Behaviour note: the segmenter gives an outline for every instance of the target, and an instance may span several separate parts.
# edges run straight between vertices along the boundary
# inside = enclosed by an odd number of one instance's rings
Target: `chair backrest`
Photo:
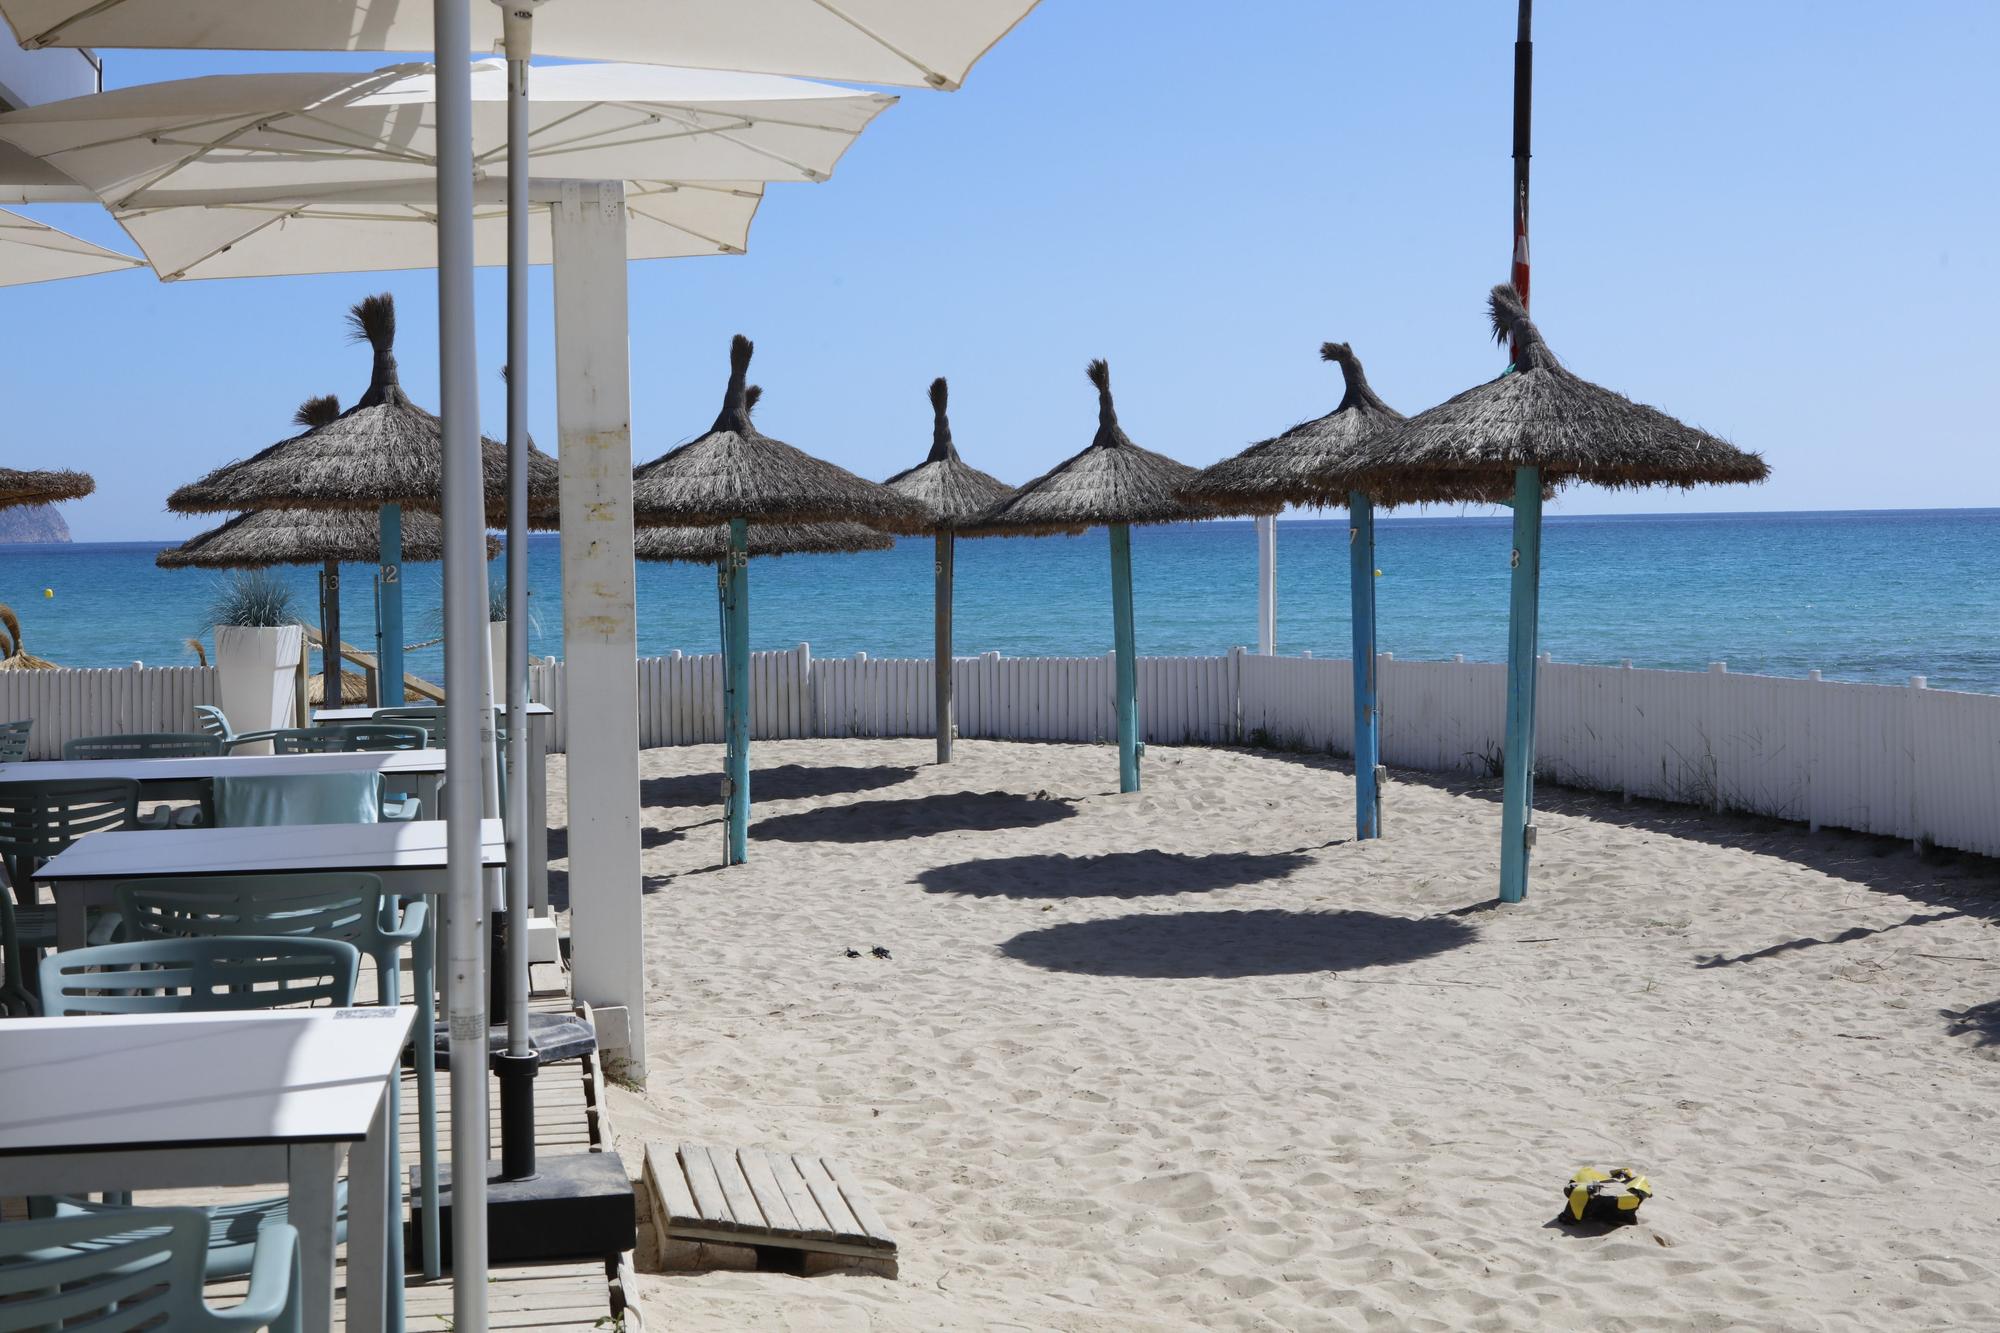
[[[136,733],[83,737],[64,742],[63,757],[67,760],[91,760],[147,758],[203,757],[221,754],[223,745],[215,737],[199,732],[187,733]]]
[[[336,730],[332,728],[309,727],[277,729],[257,734],[260,739],[269,739],[274,753],[283,755],[337,752],[345,748]]]
[[[225,744],[234,737],[235,733],[226,716],[220,708],[212,705],[196,705],[194,709],[198,728],[202,733],[213,737]]]
[[[132,780],[108,778],[33,782],[0,782],[0,852],[17,895],[32,895],[33,872],[86,833],[137,826],[138,784]]]
[[[0,762],[20,761],[26,758],[34,719],[26,719],[0,724]]]
[[[341,940],[292,937],[194,937],[153,939],[75,949],[47,955],[41,962],[42,1000],[45,1016],[211,1012],[325,1005],[352,1006],[360,956],[355,947]]]
[[[123,1209],[0,1224],[0,1329],[52,1329],[84,1326],[113,1333],[152,1328],[207,1330],[220,1326],[202,1300],[210,1220],[206,1210],[186,1207]]]
[[[255,827],[310,824],[359,824],[380,822],[382,783],[379,773],[352,772],[218,778],[213,781],[213,804],[217,827]]]
[[[352,723],[329,729],[338,733],[344,749],[352,752],[421,750],[429,747],[429,732],[422,726],[414,723],[372,722]]]
[[[379,723],[391,723],[419,726],[425,731],[430,747],[439,748],[445,744],[446,710],[443,706],[385,708],[377,710],[372,721]]]

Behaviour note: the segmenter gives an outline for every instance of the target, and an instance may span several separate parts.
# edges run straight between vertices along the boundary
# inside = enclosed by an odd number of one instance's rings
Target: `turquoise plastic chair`
[[[427,748],[442,748],[445,742],[446,710],[440,706],[412,706],[378,709],[373,717],[374,722],[415,726],[423,730],[427,739]]]
[[[381,822],[382,784],[380,776],[371,772],[294,774],[278,776],[215,778],[213,802],[217,827],[260,827],[294,824],[360,824]]]
[[[7,889],[0,889],[0,961],[6,972],[0,983],[0,1012],[17,1015],[37,1013],[35,957],[57,944],[55,908],[39,904],[34,876],[44,864],[86,833],[137,826],[138,785],[122,778],[74,781],[0,783],[0,866],[6,871]],[[102,914],[92,930],[93,941],[107,940],[117,926],[115,915]]]
[[[411,723],[372,721],[343,724],[335,728],[322,728],[338,732],[344,750],[352,752],[408,751],[429,748],[429,732],[422,726]]]
[[[213,737],[199,732],[186,733],[137,733],[81,737],[65,742],[62,753],[65,760],[92,760],[148,758],[207,757],[222,753],[222,744]]]
[[[286,755],[337,752],[345,748],[330,728],[307,727],[303,728],[281,728],[241,738],[231,744],[232,749],[253,739],[270,741],[275,754]]]
[[[33,718],[0,724],[0,762],[14,762],[26,759],[33,725]]]
[[[320,872],[276,875],[224,875],[144,880],[121,884],[116,892],[128,931],[140,939],[243,936],[331,939],[351,945],[374,964],[377,1004],[400,1004],[400,956],[406,946],[411,951],[413,992],[420,1007],[435,997],[434,942],[429,904],[420,899],[407,903],[385,891],[379,876],[358,872]],[[425,1235],[435,1247],[438,1221],[437,1127],[434,1040],[421,1022],[415,1031]],[[392,1087],[391,1126],[398,1124],[400,1090]],[[391,1175],[401,1172],[392,1134]],[[401,1259],[400,1243],[395,1240],[394,1262]]]
[[[240,1304],[219,1311],[203,1299],[210,1221],[196,1208],[108,1209],[98,1213],[0,1224],[0,1331],[86,1328],[114,1333],[145,1328],[171,1329],[179,1333],[230,1333],[268,1328],[273,1333],[301,1333],[299,1294],[303,1286],[297,1234],[289,1224],[271,1223],[252,1238],[248,1290]]]

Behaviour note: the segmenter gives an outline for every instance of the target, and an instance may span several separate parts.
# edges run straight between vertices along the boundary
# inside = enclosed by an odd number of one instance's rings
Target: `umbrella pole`
[[[1133,619],[1129,525],[1119,523],[1110,526],[1116,659],[1117,719],[1121,792],[1134,792],[1140,790],[1136,666]]]
[[[955,538],[951,529],[941,529],[935,535],[935,615],[934,656],[936,701],[937,763],[951,763],[954,722],[953,676],[954,670],[953,628],[955,560]]]
[[[729,524],[729,549],[726,564],[727,589],[726,680],[726,778],[729,864],[739,864],[747,860],[747,824],[750,802],[749,767],[750,722],[747,581],[747,521],[735,518]]]
[[[507,786],[505,816],[506,993],[507,1047],[493,1061],[500,1085],[503,1178],[516,1181],[535,1177],[534,1082],[540,1062],[531,1040],[529,1008],[528,761],[527,713],[528,563],[527,541],[528,235],[529,142],[528,89],[533,10],[520,4],[502,5],[508,75],[507,354],[507,426],[508,492],[506,561],[507,619],[505,681]]]
[[[404,633],[401,591],[402,554],[402,513],[400,504],[382,505],[379,512],[380,554],[378,605],[379,668],[378,672],[381,706],[401,706],[405,703],[403,657]]]
[[[341,685],[340,637],[341,633],[340,598],[340,566],[338,561],[328,560],[322,566],[322,706],[336,708],[345,706],[344,691]]]
[[[1510,609],[1508,707],[1504,760],[1503,830],[1500,895],[1502,902],[1521,902],[1526,896],[1532,836],[1532,808],[1542,488],[1539,469],[1521,468],[1516,475]],[[1529,290],[1528,236],[1532,89],[1532,0],[1519,0],[1515,62],[1513,140],[1514,182],[1512,280],[1525,306]]]
[[[487,1326],[488,1027],[481,827],[484,756],[492,718],[475,713],[487,686],[487,609],[483,482],[477,425],[474,332],[472,164],[469,0],[434,0],[441,415],[442,419],[446,691],[460,718],[446,729],[447,764],[446,807],[448,839],[447,914],[451,1079],[453,1327],[461,1333],[485,1333]],[[391,691],[400,697],[401,681],[397,674]]]
[[[1357,840],[1380,837],[1381,799],[1379,787],[1380,741],[1375,617],[1374,534],[1372,500],[1361,492],[1348,493],[1350,520],[1350,570],[1354,744]]]

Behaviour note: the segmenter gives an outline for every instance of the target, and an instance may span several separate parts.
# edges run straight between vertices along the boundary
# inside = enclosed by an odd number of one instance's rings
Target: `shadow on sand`
[[[1000,947],[1005,956],[1045,969],[1086,975],[1140,978],[1234,978],[1340,972],[1420,960],[1473,942],[1478,933],[1462,922],[1444,917],[1404,918],[1363,911],[1305,912],[1258,910],[1135,915],[1059,925],[1018,934]]]
[[[750,782],[753,801],[804,799],[877,790],[904,782],[918,771],[912,766],[813,766],[790,764],[752,770]],[[660,808],[720,806],[722,774],[715,772],[643,779],[640,785],[640,802],[643,807]]]
[[[1028,855],[971,860],[925,869],[916,879],[928,892],[1024,899],[1089,897],[1130,898],[1204,892],[1282,879],[1312,863],[1302,850],[1272,854],[1234,853],[1195,855],[1145,850],[1079,857],[1062,854]]]
[[[1075,816],[1076,810],[1069,801],[1004,792],[957,792],[898,799],[868,800],[754,819],[748,832],[754,840],[843,843],[889,841],[952,832],[985,832],[1037,827]]]

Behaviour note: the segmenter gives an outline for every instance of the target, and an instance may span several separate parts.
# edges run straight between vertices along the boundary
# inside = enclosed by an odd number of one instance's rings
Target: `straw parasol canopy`
[[[55,669],[56,665],[48,660],[26,653],[22,645],[22,629],[18,618],[10,606],[0,605],[0,647],[0,670],[38,670]]]
[[[954,530],[977,519],[1016,494],[1013,488],[988,474],[963,463],[953,442],[947,411],[948,389],[946,378],[937,377],[929,387],[929,396],[934,415],[933,443],[925,462],[899,473],[882,484],[921,507],[935,530]]]
[[[318,565],[328,562],[374,564],[380,556],[380,537],[375,515],[358,511],[263,509],[242,514],[175,547],[159,551],[155,564],[163,568],[243,569],[283,565]],[[402,554],[405,563],[438,562],[443,555],[442,526],[437,516],[419,511],[404,515]],[[487,537],[488,559],[498,556],[501,544],[496,537]]]
[[[895,544],[888,534],[859,523],[837,522],[812,524],[749,524],[748,529],[748,553],[750,557],[887,550]],[[729,532],[726,524],[694,527],[651,527],[637,530],[634,553],[641,560],[715,564],[727,556]]]
[[[1093,526],[1113,524],[1150,524],[1206,517],[1209,511],[1183,502],[1178,495],[1196,477],[1196,469],[1132,443],[1117,421],[1106,360],[1090,361],[1087,373],[1099,396],[1099,427],[1089,447],[1023,487],[968,528],[973,535],[1033,535],[1080,531]]]
[[[95,479],[84,473],[66,470],[26,471],[9,468],[0,468],[0,509],[51,503],[82,498],[94,493]]]
[[[634,517],[640,525],[704,526],[743,519],[755,524],[854,522],[887,531],[914,533],[928,530],[925,517],[917,507],[890,490],[761,433],[750,420],[747,372],[754,348],[750,340],[739,334],[731,340],[731,372],[722,410],[705,434],[634,471]]]
[[[1503,502],[1511,495],[1516,468],[1537,466],[1549,491],[1574,481],[1612,488],[1758,482],[1770,472],[1762,457],[1583,379],[1563,366],[1545,343],[1512,284],[1493,288],[1489,301],[1494,337],[1517,348],[1513,366],[1499,377],[1464,392],[1357,447],[1339,487],[1365,492],[1387,503],[1444,501]]]
[[[182,513],[210,513],[274,507],[373,510],[387,503],[437,513],[442,501],[442,450],[439,418],[414,404],[400,386],[393,349],[395,316],[392,297],[385,293],[362,300],[349,313],[355,339],[368,341],[373,351],[373,372],[367,391],[355,405],[330,423],[276,444],[247,459],[230,463],[169,495],[168,509]],[[548,455],[529,449],[530,514],[538,526],[554,526],[557,514],[558,466]],[[504,444],[481,437],[487,526],[505,526],[507,458]]]
[[[1333,413],[1298,424],[1200,472],[1182,494],[1189,502],[1204,504],[1219,514],[1272,514],[1289,505],[1346,505],[1348,488],[1335,482],[1351,467],[1353,449],[1405,420],[1403,414],[1388,406],[1368,383],[1362,365],[1347,343],[1325,342],[1320,350],[1323,360],[1340,365],[1346,392]]]

